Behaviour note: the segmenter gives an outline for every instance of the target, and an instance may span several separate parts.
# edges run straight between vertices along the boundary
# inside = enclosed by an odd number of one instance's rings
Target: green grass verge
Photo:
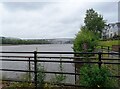
[[[99,44],[101,46],[108,46],[112,47],[112,45],[120,45],[120,40],[113,40],[109,41],[99,41],[98,45]]]

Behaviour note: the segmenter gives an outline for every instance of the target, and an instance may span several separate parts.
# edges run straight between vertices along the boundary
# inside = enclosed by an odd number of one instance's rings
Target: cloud
[[[72,0],[69,2],[28,2],[5,2],[0,4],[0,11],[2,12],[2,16],[0,16],[1,19],[2,17],[2,35],[5,36],[15,37],[22,38],[49,38],[68,37],[74,37],[75,35],[79,30],[80,26],[84,24],[83,22],[86,10],[86,9],[93,8],[104,15],[105,15],[106,19],[108,19],[108,21],[116,21],[116,4],[107,3],[89,2],[73,2]],[[115,13],[113,13],[113,9],[111,10],[105,9],[105,7],[114,8]]]
[[[120,23],[120,2],[119,0],[118,7],[118,20]]]

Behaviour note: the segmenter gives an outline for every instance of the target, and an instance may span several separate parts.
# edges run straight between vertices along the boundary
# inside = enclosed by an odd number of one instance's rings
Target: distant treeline
[[[21,44],[49,44],[51,43],[47,40],[43,39],[31,39],[27,40],[23,39],[16,39],[12,38],[0,37],[0,44],[16,44],[14,45]]]

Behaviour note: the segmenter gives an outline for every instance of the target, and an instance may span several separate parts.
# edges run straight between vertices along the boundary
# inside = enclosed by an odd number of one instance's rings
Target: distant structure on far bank
[[[110,23],[104,27],[103,31],[102,32],[102,39],[105,39],[116,38],[120,37],[120,22],[115,22],[117,23]]]

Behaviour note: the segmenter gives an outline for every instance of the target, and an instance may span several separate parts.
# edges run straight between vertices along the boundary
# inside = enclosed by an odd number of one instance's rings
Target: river
[[[2,46],[2,51],[6,51],[19,52],[32,52],[37,50],[39,52],[49,51],[53,52],[57,51],[62,52],[71,52],[73,51],[72,46],[74,45],[70,44],[45,44],[43,45],[16,45],[6,46]],[[7,68],[10,69],[14,69],[27,70],[28,68],[28,63],[24,62],[2,62],[2,68],[7,69]],[[41,63],[41,65],[43,65],[46,71],[58,71],[59,69],[59,63]],[[21,78],[21,75],[23,75],[23,73],[13,72],[2,72],[3,79],[4,78],[10,79],[17,78]],[[63,70],[66,72],[70,72],[74,73],[74,64],[66,63],[64,64],[63,65]],[[66,75],[66,79],[65,82],[68,83],[74,83],[74,76],[72,75]],[[37,56],[66,56],[66,57],[70,56],[74,56],[72,54],[66,55],[61,54],[61,55],[60,54],[56,55],[49,55],[51,54],[47,55],[49,54],[45,55],[42,54]],[[4,55],[12,55],[17,56],[15,55],[29,56],[33,56],[33,54],[1,54]],[[56,75],[51,74],[47,74],[46,79],[47,81],[53,78]],[[61,59],[64,60],[71,60],[72,62],[72,59]],[[47,59],[49,60],[53,60],[54,59]],[[54,60],[59,60],[60,59],[56,59]],[[32,67],[32,62],[31,65]],[[40,60],[39,58],[38,60]]]

